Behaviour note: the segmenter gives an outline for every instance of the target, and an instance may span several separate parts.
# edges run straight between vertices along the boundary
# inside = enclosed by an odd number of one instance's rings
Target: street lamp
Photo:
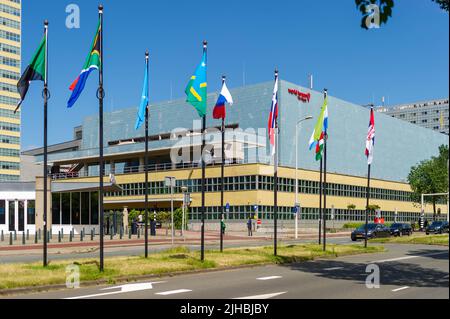
[[[166,187],[170,187],[171,201],[171,231],[172,247],[174,244],[174,207],[173,202],[174,188],[176,185],[176,178],[174,177],[165,177],[165,185]]]
[[[307,116],[297,122],[296,125],[296,135],[295,133],[296,138],[295,147],[296,160],[295,181],[295,205],[296,209],[295,218],[295,239],[298,239],[298,220],[299,210],[300,206],[298,196],[298,186],[299,188],[298,181],[298,131],[299,125],[304,121],[313,119],[313,117],[311,116]]]
[[[181,189],[183,195],[182,212],[182,219],[181,234],[183,237],[184,239],[184,235],[185,219],[185,205],[187,204],[186,201],[186,194],[188,190],[189,189],[185,186],[182,186]]]

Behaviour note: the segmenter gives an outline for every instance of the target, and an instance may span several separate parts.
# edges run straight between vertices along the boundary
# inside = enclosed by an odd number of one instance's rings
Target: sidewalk
[[[97,234],[91,242],[90,236],[86,236],[82,242],[79,236],[75,237],[71,243],[68,236],[66,235],[59,244],[57,236],[53,236],[53,240],[48,243],[48,249],[67,249],[72,248],[91,249],[97,249],[99,245],[99,237]],[[9,245],[9,236],[5,236],[5,240],[0,242],[0,252],[14,252],[35,251],[44,249],[42,240],[36,244],[34,242],[34,237],[23,244],[21,236],[17,235],[17,240],[13,241],[13,245]],[[144,242],[144,236],[142,233],[139,239],[137,235],[133,235],[130,240],[127,235],[120,239],[118,234],[111,240],[110,235],[104,236],[104,248],[141,246]],[[253,237],[249,237],[246,232],[234,232],[225,234],[224,241],[229,242],[262,241],[266,241],[270,244],[273,239],[273,236],[262,235],[255,232]],[[180,236],[180,231],[177,231],[173,242],[178,245],[193,244],[199,244],[201,237],[200,232],[186,231],[184,238]],[[166,236],[166,230],[159,229],[156,236],[149,236],[149,246],[172,244],[172,240],[170,236]],[[209,231],[205,233],[205,244],[217,243],[220,239],[220,234]],[[319,238],[317,233],[300,233],[298,239],[303,240]],[[345,237],[349,236],[350,232],[341,232],[339,233],[331,233],[326,235],[330,238]],[[279,234],[279,240],[294,240],[294,234]]]

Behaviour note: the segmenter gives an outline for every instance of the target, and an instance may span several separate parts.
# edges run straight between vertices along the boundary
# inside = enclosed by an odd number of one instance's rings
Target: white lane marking
[[[183,293],[190,292],[193,290],[185,289],[178,289],[180,290],[176,290],[161,292],[155,294],[157,295],[161,295],[165,296],[174,294],[178,294]]]
[[[405,286],[400,288],[394,289],[393,288],[392,292],[396,292],[410,288],[409,286]]]
[[[382,260],[374,261],[370,263],[383,263],[388,262],[405,260],[417,258],[433,256],[448,253],[447,251],[443,251],[441,252],[433,253],[421,255],[408,256],[395,258]]]
[[[268,276],[270,277],[265,277],[257,278],[257,280],[265,281],[267,280],[280,279],[283,277],[281,276]]]
[[[261,299],[268,299],[287,293],[285,292],[280,292],[276,293],[266,294],[250,296],[234,298],[233,299],[239,300],[239,299],[243,300],[248,299],[252,299],[256,300]]]
[[[326,271],[330,271],[344,269],[344,267],[333,267],[331,268],[325,268],[324,270]]]
[[[119,289],[121,289],[117,291],[109,292],[95,294],[80,296],[65,298],[63,298],[69,300],[82,299],[91,298],[111,295],[125,293],[140,291],[153,289],[153,284],[166,283],[163,281],[159,282],[141,283],[133,284],[129,284],[113,287],[108,287],[100,290],[103,291],[108,290]]]

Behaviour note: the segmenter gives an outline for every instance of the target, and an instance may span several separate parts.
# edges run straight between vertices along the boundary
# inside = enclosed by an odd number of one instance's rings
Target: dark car
[[[384,225],[380,224],[370,223],[367,228],[367,239],[386,237],[390,237],[391,233],[389,228]],[[365,239],[365,224],[364,224],[352,232],[351,237],[352,241],[356,241],[359,239]]]
[[[449,223],[446,221],[433,221],[426,229],[426,233],[427,235],[431,233],[432,234],[441,234],[447,232],[449,232]]]
[[[392,236],[399,236],[406,235],[410,236],[412,234],[413,230],[410,224],[404,223],[395,223],[391,225],[390,230]]]

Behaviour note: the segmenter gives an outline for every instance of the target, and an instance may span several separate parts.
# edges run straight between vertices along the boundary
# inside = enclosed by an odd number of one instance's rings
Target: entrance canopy
[[[61,193],[84,192],[92,192],[99,191],[100,187],[99,188],[99,183],[83,182],[52,182],[51,187],[51,193]],[[118,192],[123,189],[116,184],[110,183],[104,183],[104,192]]]

